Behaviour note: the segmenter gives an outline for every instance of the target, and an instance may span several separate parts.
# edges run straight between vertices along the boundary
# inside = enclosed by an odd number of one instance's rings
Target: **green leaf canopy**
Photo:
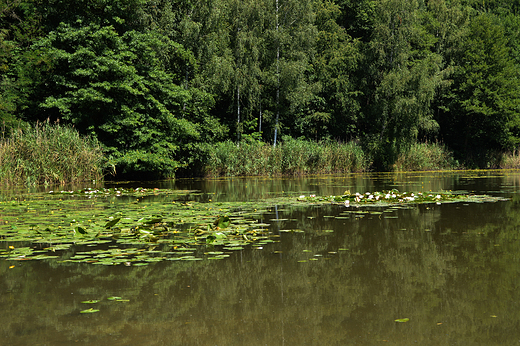
[[[47,56],[51,62],[50,70],[32,87],[41,89],[37,107],[38,113],[33,117],[41,118],[62,119],[72,123],[81,132],[94,134],[106,147],[113,164],[123,170],[130,169],[146,172],[154,170],[173,173],[180,164],[174,156],[181,144],[198,139],[199,130],[196,124],[189,119],[212,104],[211,98],[207,94],[182,86],[183,78],[176,74],[185,64],[194,65],[194,57],[180,45],[157,33],[130,31],[120,35],[113,26],[101,26],[97,24],[83,25],[78,21],[78,27],[63,23],[54,31],[34,44],[31,49]]]

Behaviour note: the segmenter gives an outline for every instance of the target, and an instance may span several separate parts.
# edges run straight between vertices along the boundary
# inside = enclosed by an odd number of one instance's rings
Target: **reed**
[[[460,168],[459,163],[453,158],[453,154],[444,147],[443,145],[430,143],[417,143],[412,145],[409,149],[400,154],[393,166],[395,171],[416,171],[439,170],[443,170],[456,169]]]
[[[101,147],[97,141],[88,137],[81,137],[76,130],[69,126],[51,125],[48,121],[29,128],[18,128],[9,135],[0,139],[0,185],[28,185],[73,183],[90,180],[99,180],[103,179],[102,168],[104,157]]]
[[[499,168],[506,169],[520,169],[520,155],[516,150],[514,151],[502,154],[499,166]]]
[[[234,143],[230,141],[218,143],[207,148],[205,167],[202,172],[206,176],[252,176],[285,175],[322,174],[360,172],[368,170],[370,164],[361,147],[354,143],[320,142],[308,141],[286,137],[277,147],[255,140],[250,140]]]

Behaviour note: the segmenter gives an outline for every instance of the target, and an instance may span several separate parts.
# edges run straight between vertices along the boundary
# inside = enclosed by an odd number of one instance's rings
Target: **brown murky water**
[[[520,171],[474,172],[365,175],[292,179],[231,179],[148,183],[154,186],[201,190],[204,195],[197,197],[218,200],[247,200],[291,192],[326,194],[340,194],[346,190],[365,192],[393,188],[403,191],[460,190],[509,197],[509,201],[474,204],[433,204],[391,209],[381,213],[345,213],[346,207],[332,206],[291,207],[275,206],[263,216],[273,232],[280,235],[280,242],[233,252],[230,257],[220,261],[162,262],[143,267],[107,266],[49,261],[28,261],[9,269],[12,262],[0,260],[0,345],[414,345],[507,345],[520,343]],[[91,314],[79,314],[89,306],[80,302],[91,299],[102,300],[94,306],[101,311]],[[121,297],[123,301],[109,301],[112,296]],[[401,324],[395,319],[410,319]],[[296,229],[303,232],[284,232]]]

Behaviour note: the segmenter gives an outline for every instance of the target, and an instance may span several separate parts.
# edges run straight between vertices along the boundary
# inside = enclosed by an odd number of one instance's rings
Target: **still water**
[[[295,194],[340,195],[346,190],[362,192],[396,188],[402,191],[462,191],[506,197],[510,200],[491,203],[457,203],[421,205],[394,209],[384,213],[345,215],[346,207],[337,205],[290,207],[275,204],[262,217],[281,241],[258,248],[245,248],[220,261],[162,262],[143,267],[99,266],[83,263],[60,263],[54,260],[27,261],[10,269],[12,262],[0,261],[0,345],[405,345],[512,345],[520,342],[520,171],[476,172],[391,174],[314,177],[287,179],[259,179],[183,180],[137,184],[202,191],[196,198],[214,201],[249,201],[274,195]],[[100,300],[95,306],[99,313],[79,314],[88,307],[81,301]],[[107,300],[113,296],[122,297],[121,301]],[[302,232],[283,232],[296,229]]]

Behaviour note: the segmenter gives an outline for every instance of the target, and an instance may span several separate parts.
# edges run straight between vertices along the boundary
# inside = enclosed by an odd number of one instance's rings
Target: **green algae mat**
[[[300,195],[276,197],[254,202],[237,202],[197,201],[198,191],[138,188],[134,189],[87,189],[75,191],[54,191],[0,200],[0,258],[11,261],[55,259],[62,262],[74,262],[107,265],[141,266],[160,261],[177,261],[218,260],[228,257],[234,251],[243,249],[248,246],[261,249],[263,245],[279,241],[279,235],[271,232],[269,226],[283,219],[274,219],[264,223],[262,216],[275,205],[294,206],[306,206],[316,204],[338,204],[352,213],[364,213],[364,206],[393,207],[406,206],[423,203],[484,202],[496,202],[504,198],[448,192],[438,193],[410,193],[393,190],[376,192],[354,193],[347,191],[341,196]],[[280,230],[287,232],[300,230]]]

